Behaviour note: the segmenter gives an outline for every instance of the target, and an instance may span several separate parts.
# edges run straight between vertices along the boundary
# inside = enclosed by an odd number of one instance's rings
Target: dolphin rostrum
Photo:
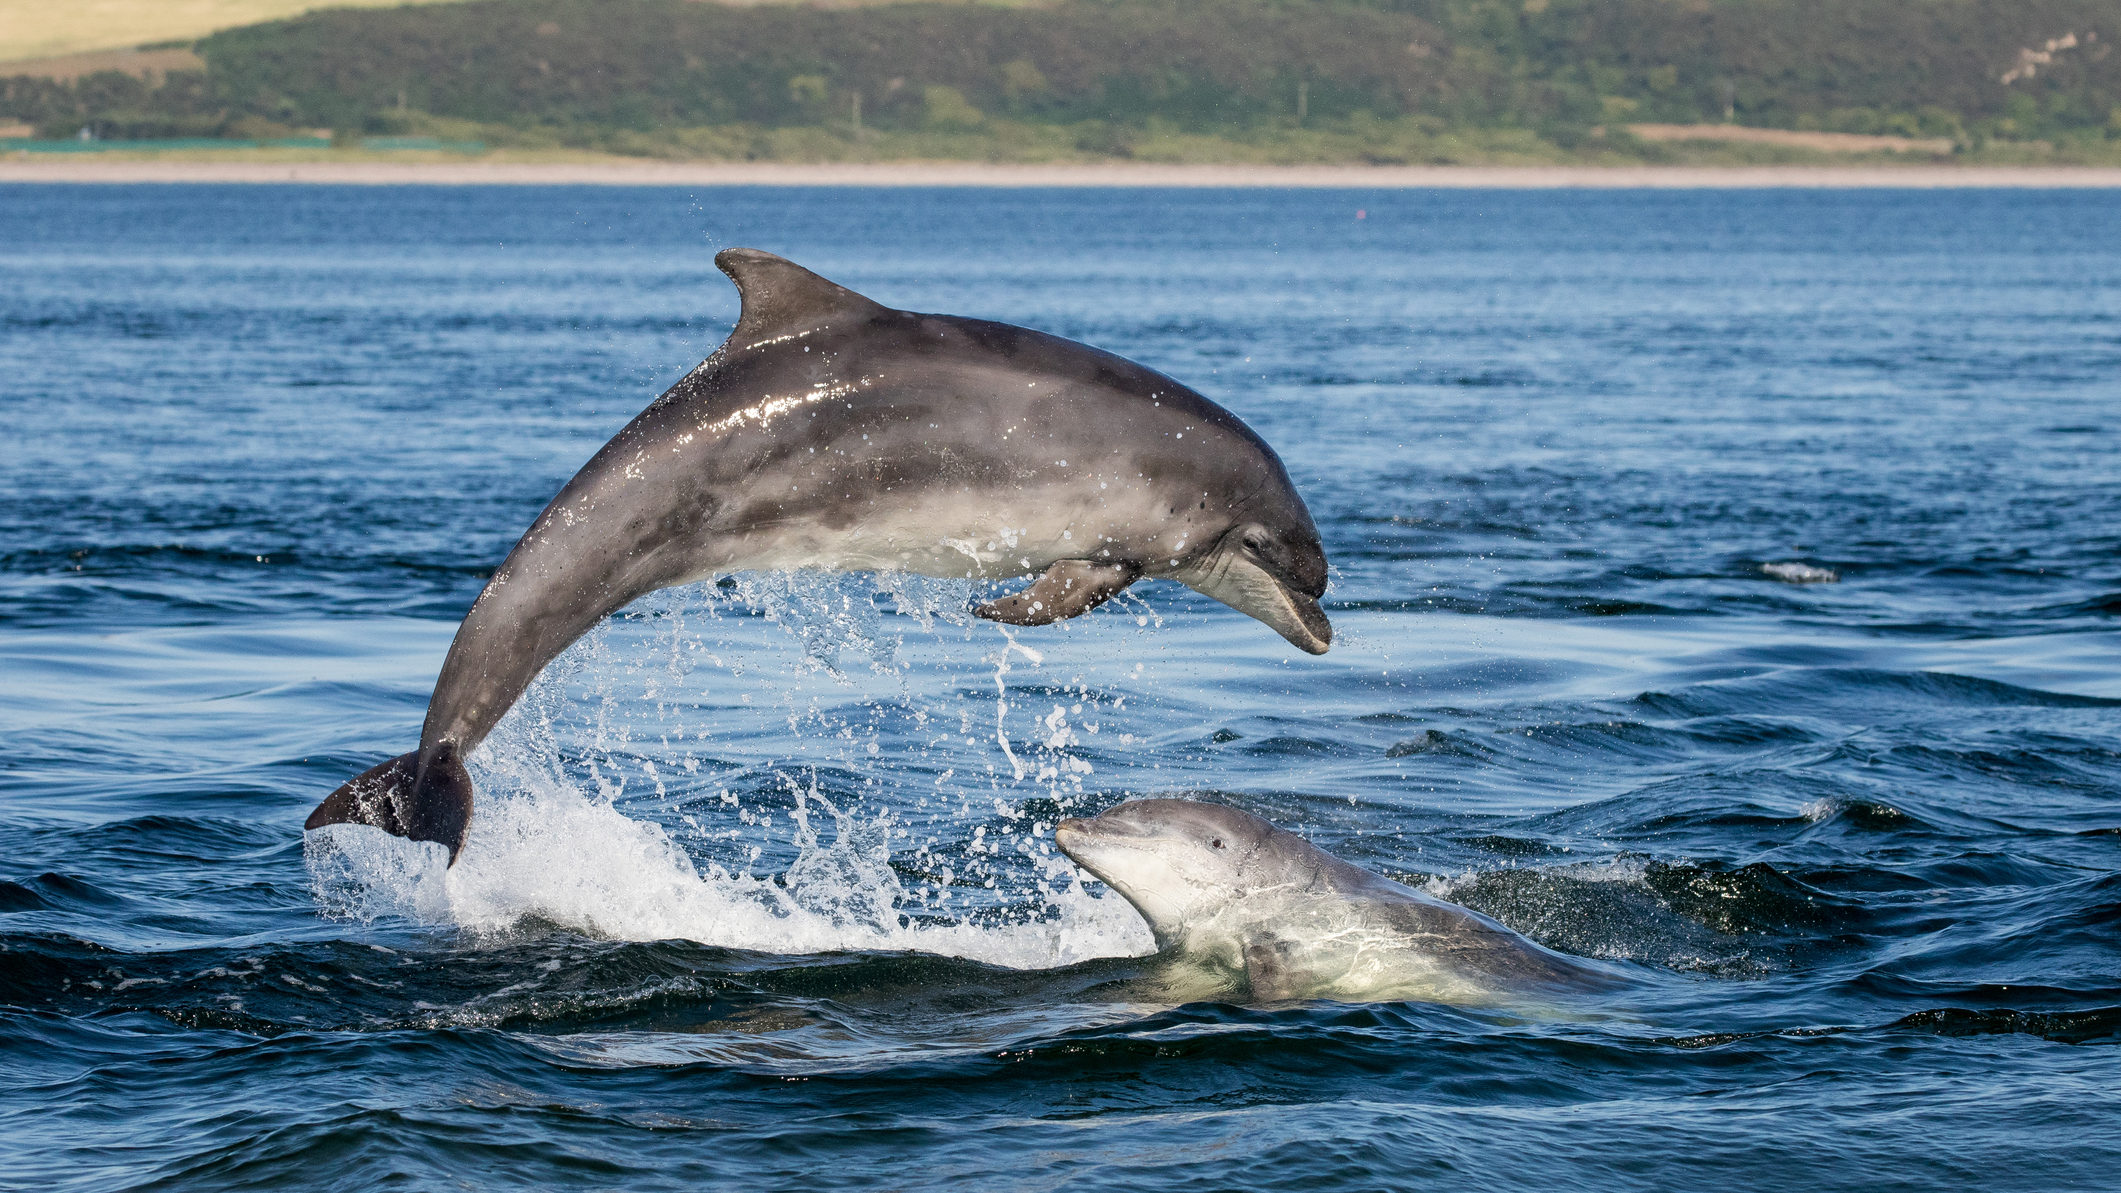
[[[727,341],[603,446],[544,509],[485,585],[452,642],[429,705],[418,750],[380,764],[340,787],[307,818],[306,829],[351,822],[447,846],[453,863],[468,833],[474,789],[463,763],[548,663],[605,617],[646,593],[743,569],[899,570],[941,577],[1036,577],[1021,591],[977,607],[978,616],[1025,626],[1086,613],[1143,576],[1175,579],[1263,622],[1308,653],[1327,651],[1332,629],[1320,606],[1328,567],[1314,523],[1274,451],[1236,417],[1181,383],[1116,355],[1019,326],[889,309],[768,252],[729,248],[715,258],[740,291],[741,316]]]
[[[1488,1003],[1534,991],[1551,993],[1608,989],[1624,984],[1611,970],[1543,948],[1485,915],[1431,896],[1343,861],[1258,817],[1231,807],[1183,799],[1143,799],[1122,804],[1094,818],[1063,820],[1055,829],[1054,842],[1068,857],[1124,896],[1144,918],[1163,952],[1212,970],[1244,976],[1254,1002],[1317,998]]]

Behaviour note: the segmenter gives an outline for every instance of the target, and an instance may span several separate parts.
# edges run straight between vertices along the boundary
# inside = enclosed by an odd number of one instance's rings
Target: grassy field
[[[439,0],[0,0],[0,62],[80,53],[199,38],[218,30],[287,17],[325,7],[394,7],[413,2],[435,2]]]
[[[222,30],[329,8],[382,8],[451,2],[447,0],[0,0],[0,63],[191,40]],[[831,8],[863,7],[890,0],[712,0],[736,8],[762,3],[802,3]],[[1009,7],[1037,0],[980,0]]]
[[[156,82],[173,71],[197,71],[205,69],[204,60],[190,50],[181,48],[163,48],[150,50],[127,49],[105,50],[0,62],[9,73],[65,82],[102,72],[113,71]]]

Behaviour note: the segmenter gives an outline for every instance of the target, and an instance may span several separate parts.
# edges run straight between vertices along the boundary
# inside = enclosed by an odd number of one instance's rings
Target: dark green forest
[[[195,45],[207,69],[151,82],[109,73],[65,83],[35,78],[0,79],[0,113],[63,137],[87,126],[103,137],[262,136],[284,129],[331,128],[345,135],[445,133],[513,144],[718,156],[821,155],[945,143],[953,134],[996,154],[1015,141],[1047,155],[1128,156],[1153,138],[1215,137],[1234,143],[1315,135],[1371,161],[1406,158],[1359,148],[1484,132],[1565,153],[1586,146],[1656,155],[1617,130],[1632,122],[1710,123],[1949,138],[1965,152],[2012,143],[2090,150],[2121,142],[2121,0],[1286,0],[1071,0],[1031,7],[912,3],[846,9],[722,6],[676,0],[478,0],[399,9],[338,10],[222,32]]]

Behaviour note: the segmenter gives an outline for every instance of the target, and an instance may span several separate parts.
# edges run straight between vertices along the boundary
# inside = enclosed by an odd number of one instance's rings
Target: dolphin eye
[[[1268,545],[1267,536],[1261,532],[1253,531],[1246,534],[1243,539],[1244,545],[1249,549],[1255,552],[1264,552]]]
[[[1220,849],[1224,848],[1223,841],[1219,838],[1214,838],[1210,840],[1212,848]]]

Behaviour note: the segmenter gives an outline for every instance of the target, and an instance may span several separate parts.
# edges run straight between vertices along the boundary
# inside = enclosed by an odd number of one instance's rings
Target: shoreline
[[[357,185],[520,185],[843,187],[1455,189],[1843,189],[2040,188],[2121,189],[2121,167],[1891,165],[1637,166],[1460,166],[1210,165],[1129,163],[1011,164],[964,162],[851,163],[575,162],[186,161],[124,160],[27,160],[0,158],[0,183],[227,183]]]

